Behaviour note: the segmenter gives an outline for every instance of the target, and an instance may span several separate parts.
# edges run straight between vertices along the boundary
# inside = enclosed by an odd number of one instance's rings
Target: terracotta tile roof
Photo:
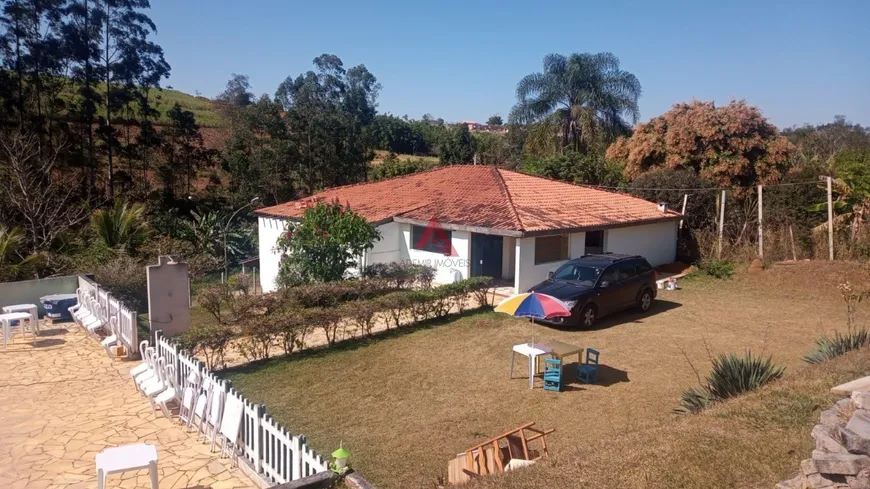
[[[481,227],[525,233],[575,229],[614,227],[630,224],[680,218],[674,210],[663,214],[654,203],[624,194],[552,180],[488,166],[454,165],[382,181],[327,189],[311,197],[257,210],[260,215],[288,218],[300,218],[307,206],[314,202],[338,199],[370,222],[386,222],[396,217],[429,222],[433,218],[444,224]]]

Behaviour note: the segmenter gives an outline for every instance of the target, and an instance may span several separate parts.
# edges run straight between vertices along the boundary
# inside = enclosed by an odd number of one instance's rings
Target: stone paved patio
[[[157,444],[159,455],[159,489],[197,488],[227,489],[256,487],[236,468],[231,468],[229,461],[209,452],[209,446],[196,441],[195,437],[162,416],[154,416],[146,399],[136,391],[128,374],[129,369],[139,362],[112,361],[100,346],[73,324],[46,326],[34,344],[16,334],[5,351],[0,347],[0,489],[79,489],[96,487],[95,454],[106,447],[139,442]],[[150,488],[147,470],[109,476],[107,488]]]

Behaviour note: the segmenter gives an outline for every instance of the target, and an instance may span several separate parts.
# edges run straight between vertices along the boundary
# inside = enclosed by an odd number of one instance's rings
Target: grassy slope
[[[156,123],[161,124],[169,122],[166,113],[177,103],[183,108],[194,113],[198,124],[203,127],[224,127],[226,124],[222,116],[214,110],[214,102],[204,97],[199,97],[176,90],[162,89],[150,90],[149,101],[161,113]],[[76,102],[75,87],[71,84],[67,84],[60,95],[67,103]],[[98,92],[105,93],[105,83],[97,86]],[[104,108],[99,111],[99,115],[105,115]]]
[[[744,488],[771,487],[780,480],[789,478],[797,471],[800,461],[809,457],[814,445],[809,432],[818,421],[819,411],[829,408],[836,399],[828,391],[833,386],[870,373],[870,354],[866,350],[852,353],[822,365],[805,368],[756,392],[722,404],[699,415],[675,418],[674,422],[647,430],[633,431],[628,424],[620,435],[591,443],[587,440],[531,468],[506,475],[482,479],[464,487],[472,489],[497,487],[535,489],[570,487],[632,488]],[[643,403],[644,399],[631,399],[626,402]]]
[[[479,313],[372,341],[353,342],[331,350],[277,359],[229,374],[237,388],[266,407],[293,432],[303,432],[321,453],[328,453],[342,441],[354,454],[354,464],[379,488],[432,487],[451,456],[489,436],[531,420],[556,431],[551,440],[552,459],[531,470],[480,482],[488,487],[530,488],[587,487],[767,487],[789,475],[810,452],[809,431],[821,409],[829,405],[828,387],[870,371],[870,360],[861,355],[820,367],[808,368],[801,360],[819,334],[844,324],[845,316],[836,285],[841,276],[863,285],[867,279],[854,264],[819,262],[777,267],[759,274],[741,274],[727,283],[706,278],[686,282],[680,292],[663,292],[652,315],[628,313],[604,320],[600,328],[592,331],[561,331],[490,313]],[[747,396],[698,416],[683,417],[672,414],[682,390],[698,383],[680,351],[680,347],[703,374],[709,367],[704,341],[716,352],[740,351],[747,348],[772,354],[776,363],[788,366],[786,379],[758,395]],[[565,392],[529,391],[526,379],[507,379],[510,345],[535,340],[557,339],[600,349],[605,366],[599,386],[573,385]],[[870,315],[860,310],[859,320],[866,321]]]

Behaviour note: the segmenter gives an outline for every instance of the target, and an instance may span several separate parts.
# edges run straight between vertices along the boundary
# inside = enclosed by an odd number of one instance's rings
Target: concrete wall
[[[502,279],[513,279],[515,274],[516,262],[516,238],[510,237],[503,237],[503,256]]]
[[[470,247],[471,233],[466,231],[452,231],[451,238],[452,247],[456,250],[457,256],[448,256],[438,253],[412,249],[412,224],[398,224],[401,235],[400,252],[400,260],[408,260],[412,262],[432,266],[436,269],[435,283],[451,283],[457,279],[464,279],[470,277]]]
[[[401,244],[403,237],[398,223],[391,222],[376,227],[381,234],[381,239],[374,243],[374,247],[366,253],[365,261],[365,265],[370,265],[380,263],[389,263],[399,261],[401,254]]]
[[[606,230],[605,248],[607,252],[631,254],[637,254],[645,257],[654,266],[670,263],[676,260],[678,221],[673,221],[659,223]]]
[[[149,313],[151,331],[162,330],[167,337],[177,336],[189,330],[190,326],[190,294],[189,269],[186,263],[173,263],[168,256],[159,256],[159,264],[147,266],[147,277]]]
[[[264,293],[272,292],[277,289],[275,282],[278,274],[280,259],[280,255],[274,251],[277,240],[281,233],[285,231],[287,227],[287,221],[283,219],[279,219],[259,216],[258,236],[260,265],[260,282],[261,288]]]
[[[75,293],[78,286],[78,276],[65,276],[51,278],[13,282],[0,283],[0,307],[4,306],[20,304],[34,304],[38,306],[38,312],[39,316],[43,316],[45,311],[39,299],[44,296],[58,294]]]

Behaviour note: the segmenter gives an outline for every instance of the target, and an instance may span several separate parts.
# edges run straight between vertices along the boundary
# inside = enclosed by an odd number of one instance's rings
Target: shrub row
[[[287,354],[303,347],[306,338],[312,331],[321,330],[330,346],[338,340],[340,333],[370,335],[380,320],[389,328],[413,324],[427,319],[446,316],[452,311],[463,312],[473,300],[480,306],[492,306],[492,296],[487,292],[492,282],[491,277],[475,277],[449,284],[417,290],[395,290],[395,283],[378,279],[336,282],[303,286],[261,296],[235,294],[227,284],[213,287],[200,294],[200,305],[214,317],[215,323],[194,325],[181,339],[184,347],[204,357],[210,369],[224,364],[225,352],[231,343],[249,361],[269,358],[275,345],[280,345]]]
[[[435,268],[425,265],[406,262],[393,262],[389,263],[381,263],[370,265],[364,268],[362,274],[362,278],[383,280],[391,282],[392,287],[396,289],[425,288],[431,287],[435,274]]]

